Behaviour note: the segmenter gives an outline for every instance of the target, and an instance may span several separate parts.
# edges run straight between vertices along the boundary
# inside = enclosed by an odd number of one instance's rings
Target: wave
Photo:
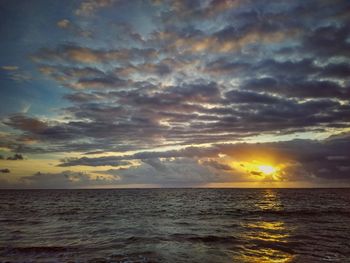
[[[298,215],[307,216],[318,216],[329,215],[346,216],[350,216],[350,211],[346,210],[331,209],[329,210],[312,210],[308,209],[294,210],[274,210],[268,209],[270,210],[262,210],[246,211],[245,214],[249,214],[250,215],[254,214],[263,215],[272,214],[270,215],[290,216],[300,216]]]
[[[174,234],[170,236],[170,239],[179,242],[187,241],[190,242],[194,242],[211,243],[230,244],[237,243],[237,238],[233,236],[223,236],[207,235],[203,236],[184,234]]]
[[[55,253],[70,252],[75,250],[78,248],[71,247],[51,246],[30,246],[26,247],[4,247],[0,248],[0,251],[3,251],[4,254],[32,254],[51,253]]]
[[[157,243],[166,241],[181,242],[188,242],[195,243],[199,242],[204,243],[229,244],[233,244],[238,242],[237,238],[233,236],[225,236],[207,235],[199,236],[201,235],[185,234],[178,233],[180,234],[173,234],[168,236],[164,236],[160,237],[161,236],[146,237],[134,236],[130,237],[125,240],[124,241],[125,244],[142,243]],[[123,242],[123,239],[118,239],[119,242]]]

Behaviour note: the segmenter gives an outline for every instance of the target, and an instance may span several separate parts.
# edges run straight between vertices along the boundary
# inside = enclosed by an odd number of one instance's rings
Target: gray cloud
[[[17,153],[12,156],[7,157],[6,159],[9,160],[23,160],[24,159],[22,155]]]
[[[137,183],[155,185],[163,187],[181,187],[200,186],[210,182],[221,182],[227,180],[227,175],[217,175],[205,167],[200,164],[196,160],[189,158],[181,158],[161,160],[157,158],[143,160],[143,164],[123,170],[110,170],[105,173],[115,175],[120,178],[119,184],[139,184]]]
[[[94,158],[90,158],[84,157],[80,159],[76,158],[72,158],[64,160],[62,161],[64,161],[60,166],[64,167],[67,166],[79,165],[96,166],[121,166],[131,164],[127,161],[121,160],[115,160],[115,158],[111,157]]]
[[[114,179],[107,179],[102,176],[95,177],[91,177],[88,173],[79,172],[68,171],[70,170],[59,173],[46,173],[38,172],[30,176],[22,177],[19,183],[20,186],[26,188],[47,188],[51,189],[72,188],[90,187],[94,186],[103,185],[107,185],[114,182],[118,181]]]
[[[211,160],[207,160],[202,162],[203,165],[212,167],[218,170],[230,171],[234,169],[230,166],[226,164],[218,162],[219,161]]]
[[[261,78],[248,81],[245,85],[245,88],[254,91],[264,91],[269,92],[278,93],[282,95],[301,98],[331,98],[348,99],[350,96],[350,91],[349,87],[343,87],[336,83],[331,81],[320,81],[316,80],[310,81],[303,81],[283,79],[265,78]]]

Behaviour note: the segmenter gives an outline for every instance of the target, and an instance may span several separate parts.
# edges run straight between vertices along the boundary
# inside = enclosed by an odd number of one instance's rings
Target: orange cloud
[[[81,3],[79,7],[75,12],[76,15],[81,16],[89,16],[95,13],[98,9],[107,7],[111,5],[115,1],[113,0],[86,0]]]
[[[57,26],[60,28],[68,28],[70,25],[71,24],[69,20],[65,19],[61,20],[57,22]]]
[[[15,71],[19,69],[19,67],[17,66],[10,65],[6,65],[1,67],[2,70],[11,71]]]

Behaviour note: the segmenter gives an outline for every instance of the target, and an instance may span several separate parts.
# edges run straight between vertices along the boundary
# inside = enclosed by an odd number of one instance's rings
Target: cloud
[[[109,7],[114,2],[116,1],[112,0],[83,0],[78,8],[75,12],[76,15],[81,16],[90,16],[94,14],[98,9]]]
[[[266,30],[263,28],[256,28],[252,27],[241,32],[230,26],[227,27],[210,35],[206,35],[202,32],[197,32],[192,35],[182,35],[181,32],[163,32],[157,35],[156,41],[161,41],[166,45],[168,45],[167,50],[171,52],[174,51],[187,54],[192,53],[212,52],[213,53],[228,53],[240,51],[249,45],[258,43],[261,44],[266,44],[282,42],[293,37],[297,34],[297,30],[292,29],[283,31],[279,31],[278,29]]]
[[[218,150],[214,148],[187,147],[187,148],[181,150],[161,151],[149,151],[139,152],[131,155],[113,156],[98,157],[92,158],[85,157],[78,159],[63,159],[61,164],[59,166],[65,167],[70,166],[81,165],[82,162],[86,165],[96,166],[96,164],[100,163],[103,165],[112,165],[119,162],[123,160],[142,160],[144,161],[149,159],[162,158],[173,158],[198,157],[212,155],[216,156],[218,154]]]
[[[346,63],[328,63],[324,68],[322,72],[322,74],[328,77],[337,78],[349,78],[350,76],[350,65]]]
[[[176,151],[154,152],[147,152],[139,153],[128,156],[89,158],[70,160],[66,160],[66,165],[73,161],[72,165],[80,165],[83,161],[84,165],[106,165],[106,163],[115,163],[120,161],[137,159],[141,162],[128,168],[111,169],[106,171],[100,171],[96,174],[90,174],[68,171],[54,174],[46,173],[38,173],[21,179],[20,186],[30,188],[66,188],[93,187],[111,185],[117,186],[141,184],[165,187],[174,186],[188,187],[203,186],[213,183],[226,183],[254,181],[255,176],[263,177],[259,171],[251,170],[238,170],[232,167],[232,163],[251,162],[256,159],[269,157],[276,165],[282,165],[283,169],[279,173],[279,179],[285,182],[304,181],[312,182],[319,185],[326,183],[346,185],[350,183],[350,168],[348,164],[350,157],[348,150],[350,143],[349,133],[344,135],[330,138],[324,141],[298,140],[283,142],[256,144],[220,144],[210,147],[191,147]],[[264,180],[276,180],[268,177]]]
[[[32,56],[32,60],[39,62],[46,62],[51,61],[77,63],[89,64],[98,63],[108,62],[113,61],[127,61],[139,59],[153,59],[156,55],[156,50],[149,48],[141,49],[137,48],[108,50],[96,49],[81,46],[73,45],[63,45],[58,47],[55,49],[42,49],[37,53]]]
[[[111,183],[118,181],[111,176],[97,175],[92,175],[87,173],[81,172],[75,172],[67,170],[59,173],[46,173],[38,172],[30,176],[22,177],[20,180],[19,185],[24,188],[41,188],[52,189],[73,188],[90,187],[102,185],[107,185]]]
[[[237,171],[226,162],[228,157],[234,162],[244,161],[248,163],[265,156],[268,158],[273,159],[276,164],[281,164],[285,166],[282,170],[281,178],[286,181],[309,180],[320,181],[325,180],[337,182],[338,181],[350,182],[350,171],[348,163],[350,156],[348,149],[350,146],[350,137],[348,133],[340,137],[332,137],[324,141],[302,140],[297,140],[282,142],[251,144],[219,144],[209,147],[189,147],[179,150],[175,150],[159,152],[142,152],[130,155],[89,158],[85,157],[80,159],[68,160],[64,160],[60,166],[71,166],[83,164],[94,166],[100,162],[102,166],[107,164],[112,165],[123,160],[140,160],[147,165],[136,166],[126,169],[112,170],[114,174],[141,176],[146,170],[150,177],[156,170],[159,176],[165,176],[169,173],[178,174],[179,177],[186,176],[187,173],[193,173],[193,171],[181,170],[181,168],[170,168],[174,165],[185,163],[198,167],[203,173],[208,175],[207,182],[215,182],[215,175],[222,176],[220,180],[227,182],[231,180],[248,180],[242,173]],[[198,179],[196,175],[192,175]]]
[[[45,123],[34,118],[27,117],[23,115],[15,115],[10,117],[9,118],[9,119],[4,121],[4,123],[13,127],[24,131],[28,131],[34,133],[39,133],[44,130],[48,128],[48,127]]]
[[[5,65],[7,66],[2,66],[1,69],[7,71],[15,71],[19,69],[19,67],[17,66],[9,65]]]
[[[24,70],[20,70],[20,68],[19,66],[11,65],[5,65],[0,67],[3,71],[5,71],[9,79],[10,79],[17,82],[27,82],[33,79],[33,78],[32,74],[28,71]]]
[[[248,81],[245,85],[245,89],[256,91],[263,91],[277,93],[288,96],[303,98],[335,98],[346,99],[350,97],[350,89],[347,87],[343,87],[335,82],[329,81],[322,81],[317,80],[307,81],[302,80],[300,81],[296,80],[292,81],[287,79],[281,80],[283,79],[265,78],[261,78]]]
[[[258,103],[267,104],[280,103],[281,99],[277,97],[265,94],[252,92],[240,91],[235,90],[231,90],[225,94],[226,98],[229,102],[240,103]]]
[[[58,28],[62,29],[67,30],[76,35],[84,37],[91,37],[92,35],[92,33],[90,31],[84,30],[78,26],[72,23],[70,20],[66,19],[61,19],[63,20],[59,20],[56,24]]]
[[[51,140],[67,140],[71,139],[77,135],[76,132],[78,131],[73,131],[75,128],[64,125],[57,125],[54,123],[50,123],[30,117],[22,115],[12,115],[8,119],[4,121],[5,124],[16,129],[23,131],[24,133],[21,138],[21,140],[40,140],[44,141]]]
[[[218,170],[229,171],[233,170],[233,169],[230,165],[218,162],[219,161],[211,160],[205,160],[200,163],[206,166],[212,167]]]
[[[57,22],[57,26],[60,28],[68,28],[70,25],[71,24],[69,20],[65,19],[61,20]]]
[[[108,157],[96,158],[94,159],[84,157],[80,159],[76,158],[64,160],[64,162],[59,166],[63,167],[77,165],[82,166],[86,165],[87,166],[123,166],[128,165],[131,163],[130,162],[122,160],[117,160],[116,161],[114,157]]]
[[[350,55],[349,47],[350,49],[350,44],[348,41],[349,26],[345,24],[338,25],[332,25],[322,26],[315,29],[310,32],[304,37],[303,44],[301,50],[309,52],[321,57],[327,57],[325,58],[334,57],[343,57],[348,58]]]
[[[29,140],[44,143],[53,150],[83,151],[127,149],[140,149],[165,144],[174,144],[182,145],[200,143],[211,143],[239,139],[261,133],[279,132],[279,134],[305,130],[307,127],[326,131],[330,127],[345,127],[349,121],[348,113],[349,107],[332,98],[326,98],[320,93],[316,95],[321,97],[301,102],[293,98],[286,99],[269,93],[274,86],[267,84],[269,79],[263,80],[267,82],[258,90],[256,82],[246,84],[253,91],[228,90],[223,94],[221,85],[214,83],[196,83],[178,86],[171,86],[159,91],[150,90],[142,91],[126,90],[106,92],[78,92],[65,96],[76,105],[63,109],[72,120],[50,122],[23,115],[17,115],[11,116],[4,121],[5,124],[22,132],[18,137],[17,143],[24,142]],[[202,106],[209,103],[210,107]]]
[[[20,154],[16,154],[18,153],[15,154],[12,156],[5,158],[8,160],[23,160],[24,159],[22,155]]]
[[[114,170],[109,170],[105,173],[118,176],[120,179],[119,184],[134,184],[138,183],[155,185],[163,187],[175,187],[173,186],[181,187],[200,186],[213,181],[223,181],[222,177],[217,176],[204,166],[203,166],[193,159],[187,158],[181,158],[161,160],[156,158],[144,160],[142,165],[134,166],[128,169]]]

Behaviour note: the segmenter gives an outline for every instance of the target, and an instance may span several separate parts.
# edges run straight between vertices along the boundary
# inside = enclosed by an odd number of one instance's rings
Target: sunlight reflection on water
[[[288,250],[287,244],[291,231],[291,229],[286,226],[285,222],[273,220],[261,220],[242,224],[245,230],[242,234],[242,239],[247,240],[247,244],[243,248],[243,250],[239,258],[234,259],[234,262],[245,262],[250,263],[257,262],[262,263],[266,262],[273,263],[283,263],[292,262],[294,257]],[[254,205],[261,210],[269,210],[280,211],[282,207],[280,199],[275,191],[268,189],[262,192],[261,200]]]

